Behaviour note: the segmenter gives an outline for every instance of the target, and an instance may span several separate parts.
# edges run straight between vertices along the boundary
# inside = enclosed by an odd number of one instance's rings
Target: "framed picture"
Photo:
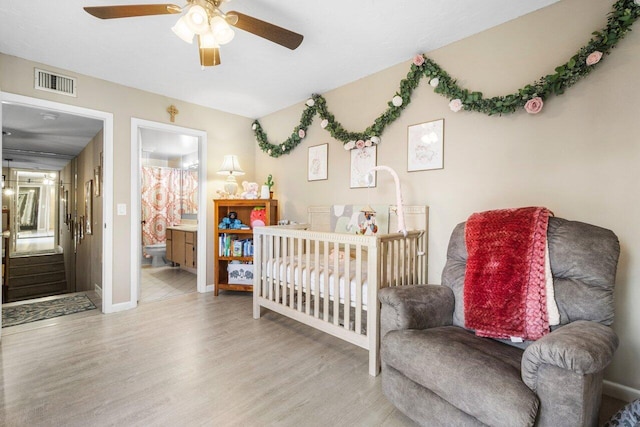
[[[78,221],[76,224],[76,239],[78,244],[82,243],[81,242],[84,237],[84,229],[83,231],[84,225],[84,218],[83,216],[79,216]]]
[[[64,189],[64,186],[62,190],[63,197],[62,201],[63,205],[63,213],[64,223],[69,226],[69,222],[70,218],[68,206],[69,206],[68,201],[69,196],[68,194],[68,190]]]
[[[94,168],[94,192],[96,197],[99,197],[101,194],[101,166],[99,165]]]
[[[328,169],[327,165],[328,159],[328,144],[326,143],[320,145],[309,147],[308,152],[308,181],[327,180],[328,178]]]
[[[408,126],[408,172],[417,171],[443,169],[443,153],[444,119],[441,119],[414,125]]]
[[[92,209],[93,187],[93,180],[90,180],[85,183],[85,209],[84,234],[88,235],[92,235]]]
[[[376,172],[369,173],[371,169],[376,166],[377,152],[377,147],[375,146],[365,147],[361,149],[351,149],[350,184],[350,188],[376,187]]]

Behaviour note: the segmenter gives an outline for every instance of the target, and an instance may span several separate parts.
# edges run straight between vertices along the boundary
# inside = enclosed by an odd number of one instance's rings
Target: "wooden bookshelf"
[[[253,238],[253,229],[221,229],[217,226],[222,222],[223,218],[228,217],[231,212],[235,212],[238,218],[243,224],[251,226],[250,219],[251,213],[255,207],[259,207],[264,208],[266,212],[266,225],[276,225],[278,221],[278,200],[268,199],[214,199],[214,295],[217,296],[220,290],[243,291],[250,292],[254,289],[252,284],[238,283],[230,283],[230,279],[228,271],[229,265],[233,261],[238,261],[247,265],[252,265],[253,256],[236,256],[223,254],[220,247],[220,238],[224,235],[235,235],[244,240]]]

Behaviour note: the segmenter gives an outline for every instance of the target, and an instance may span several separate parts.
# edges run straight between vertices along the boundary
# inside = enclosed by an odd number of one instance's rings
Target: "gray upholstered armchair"
[[[560,325],[539,340],[515,345],[508,342],[479,337],[464,327],[463,287],[467,256],[463,223],[458,225],[452,233],[441,285],[421,285],[381,289],[379,296],[382,303],[381,326],[382,387],[385,395],[399,409],[421,425],[436,426],[593,426],[597,425],[601,395],[603,371],[610,362],[618,344],[618,338],[609,326],[613,321],[613,290],[620,245],[613,232],[599,227],[557,218],[549,218],[547,236],[556,301],[560,314]]]

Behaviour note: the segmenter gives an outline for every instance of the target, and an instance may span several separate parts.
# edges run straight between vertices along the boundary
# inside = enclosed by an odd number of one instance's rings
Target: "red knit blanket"
[[[537,340],[549,332],[549,326],[546,303],[545,276],[545,253],[548,218],[550,213],[546,208],[536,207],[488,211],[471,215],[466,223],[465,234],[468,257],[464,285],[464,310],[466,327],[475,330],[477,335],[498,338],[518,337],[527,340]]]

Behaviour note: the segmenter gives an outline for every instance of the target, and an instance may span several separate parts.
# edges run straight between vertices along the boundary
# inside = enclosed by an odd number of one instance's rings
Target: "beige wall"
[[[91,200],[91,234],[84,234],[82,239],[77,246],[75,263],[76,291],[84,291],[95,290],[96,286],[102,289],[102,230],[102,197],[96,197],[94,190],[89,196]],[[76,191],[77,209],[76,221],[80,221],[80,216],[84,219],[81,223],[86,223],[87,211],[86,201],[87,193],[85,185],[90,179],[95,187],[94,169],[100,162],[100,154],[103,149],[103,131],[100,131],[89,143],[77,157],[77,187]]]
[[[549,99],[542,113],[534,117],[523,112],[503,117],[492,117],[470,112],[452,113],[448,107],[448,100],[434,93],[424,80],[416,90],[412,102],[404,111],[400,119],[386,129],[378,150],[378,165],[388,165],[400,173],[405,203],[430,205],[429,281],[439,284],[449,236],[456,224],[466,219],[473,212],[498,208],[537,205],[547,206],[558,216],[596,224],[614,230],[619,237],[622,249],[617,277],[615,329],[622,340],[614,361],[607,373],[607,379],[640,390],[640,335],[637,330],[640,323],[640,265],[639,184],[640,86],[636,78],[640,65],[640,31],[636,28],[593,73],[562,96]],[[604,27],[612,2],[595,0],[566,0],[552,6],[428,54],[464,86],[491,96],[510,93],[545,74],[550,73],[587,42],[593,31]],[[393,183],[389,175],[379,174],[377,189],[349,189],[349,153],[321,127],[317,116],[303,143],[289,155],[274,159],[267,156],[256,145],[256,172],[258,177],[274,174],[276,197],[282,201],[281,217],[301,221],[306,220],[306,207],[310,205],[358,202],[394,203]],[[383,111],[409,69],[407,62],[325,94],[329,109],[348,130],[364,130]],[[407,125],[445,118],[444,170],[407,173]],[[261,124],[273,142],[285,140],[299,120],[304,102],[262,119]],[[329,180],[307,183],[306,168],[308,146],[329,142]]]
[[[0,91],[113,113],[114,119],[113,147],[114,158],[113,267],[113,291],[112,300],[114,304],[127,303],[130,299],[131,255],[130,208],[131,169],[130,138],[132,117],[164,123],[170,123],[166,108],[173,103],[180,110],[174,125],[206,131],[208,139],[207,161],[210,166],[208,174],[208,200],[212,200],[217,189],[222,189],[223,181],[216,173],[224,154],[237,154],[244,169],[248,172],[245,178],[251,181],[255,158],[250,119],[214,110],[163,96],[134,89],[11,56],[0,54]],[[34,66],[78,78],[78,97],[74,98],[41,91],[33,90],[33,70]],[[213,242],[212,221],[207,221],[207,252],[212,254]],[[127,216],[116,216],[115,206],[122,203],[127,204]],[[213,284],[212,264],[207,265],[207,284]],[[212,202],[206,207],[208,219],[212,217],[213,206]]]
[[[62,203],[60,207],[59,237],[59,245],[63,248],[67,286],[68,292],[76,292],[76,258],[74,250],[71,229],[72,223],[65,223],[65,209]],[[67,213],[71,215],[71,219],[75,217],[75,205],[77,197],[74,185],[74,177],[77,164],[77,158],[70,161],[60,172],[60,178],[63,183],[60,198],[67,198]]]

